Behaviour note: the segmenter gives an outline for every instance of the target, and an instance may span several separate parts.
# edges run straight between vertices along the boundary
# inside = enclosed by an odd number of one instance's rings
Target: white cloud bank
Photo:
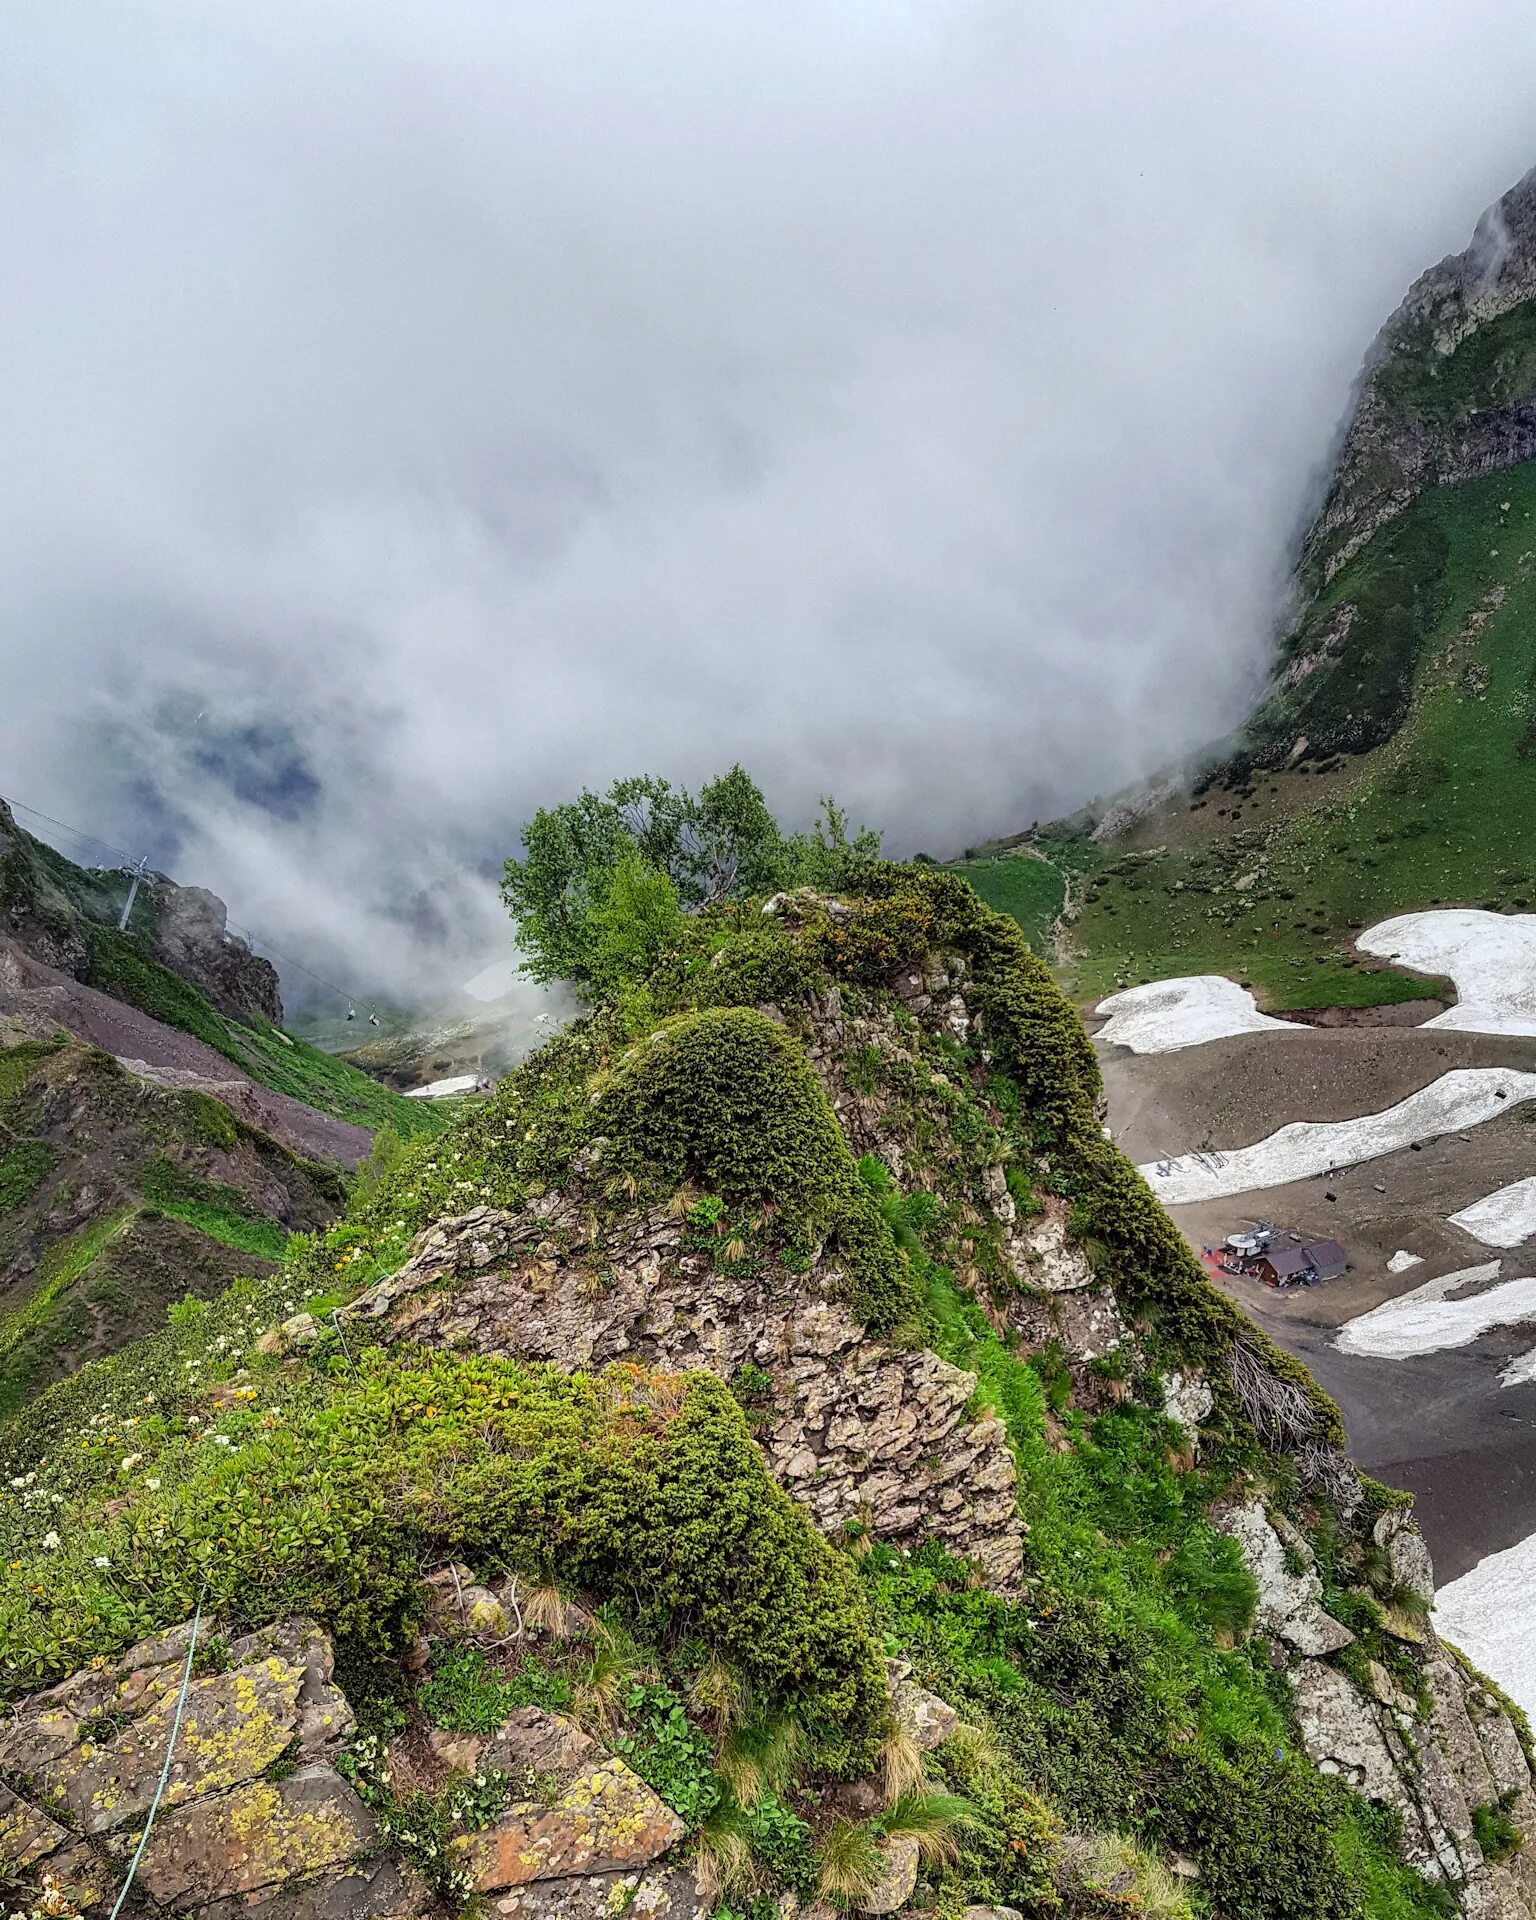
[[[734,9],[670,0],[638,9],[573,0],[277,0],[257,9],[227,0],[16,0],[0,28],[0,415],[0,788],[221,890],[237,918],[327,971],[332,953],[386,974],[410,952],[418,890],[464,864],[489,871],[533,805],[642,766],[693,782],[740,756],[796,820],[829,785],[904,846],[934,849],[1114,787],[1238,719],[1260,677],[1286,556],[1366,342],[1422,266],[1466,241],[1479,210],[1536,159],[1536,17],[1517,0],[1312,0],[1287,8],[884,0]]]

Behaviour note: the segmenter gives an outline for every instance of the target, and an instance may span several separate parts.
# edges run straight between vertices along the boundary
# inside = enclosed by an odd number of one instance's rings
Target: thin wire
[[[71,835],[78,841],[116,855],[126,862],[134,863],[135,857],[114,845],[30,806],[13,799],[6,802],[14,809]],[[372,1015],[378,1011],[373,1003],[340,987],[293,958],[280,952],[268,942],[261,941],[268,953],[284,966],[293,967],[353,1006],[361,1006]],[[229,930],[239,935],[255,950],[258,943],[254,933],[227,920]]]
[[[98,837],[85,832],[25,804],[13,800],[8,802],[11,807],[58,828],[84,843],[114,854],[125,860],[133,860],[133,856]]]
[[[205,1583],[195,1611],[182,1678],[164,1762],[147,1818],[125,1880],[108,1919],[115,1920],[127,1896],[144,1853],[169,1777],[176,1743],[189,1688],[203,1604],[208,1590]]]

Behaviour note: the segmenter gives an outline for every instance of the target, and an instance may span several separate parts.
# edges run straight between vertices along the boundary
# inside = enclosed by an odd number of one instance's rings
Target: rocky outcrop
[[[217,1656],[214,1670],[192,1673],[174,1746],[172,1735],[192,1627],[190,1621],[29,1699],[0,1730],[0,1772],[13,1787],[0,1797],[0,1856],[66,1886],[87,1910],[121,1881],[171,1751],[164,1793],[137,1872],[135,1891],[165,1912],[225,1920],[235,1907],[281,1920],[379,1917],[420,1912],[425,1893],[371,1860],[379,1845],[378,1821],[331,1762],[354,1725],[350,1708],[333,1683],[331,1644],[311,1622],[297,1619],[236,1640],[225,1651],[211,1634],[201,1644]]]
[[[1235,1540],[1259,1591],[1254,1628],[1279,1640],[1295,1653],[1316,1656],[1338,1651],[1353,1642],[1354,1635],[1321,1607],[1322,1583],[1305,1540],[1281,1515],[1270,1516],[1261,1500],[1253,1499],[1241,1505],[1212,1511],[1212,1524]]]
[[[661,1209],[629,1218],[596,1245],[589,1240],[589,1208],[577,1182],[515,1214],[484,1207],[440,1223],[420,1238],[404,1266],[359,1301],[355,1310],[386,1321],[393,1337],[585,1369],[625,1358],[672,1372],[704,1367],[731,1381],[747,1366],[768,1377],[772,1392],[753,1406],[757,1436],[773,1473],[830,1534],[859,1522],[881,1538],[914,1543],[931,1533],[982,1565],[992,1583],[1007,1592],[1016,1580],[1023,1552],[1016,1510],[1016,1468],[1001,1421],[967,1416],[977,1379],[926,1351],[899,1351],[867,1337],[835,1293],[840,1275],[821,1262],[806,1276],[781,1272],[740,1279],[719,1273],[709,1258],[686,1250],[683,1225]]]
[[[1492,391],[1430,417],[1400,397],[1404,368],[1412,365],[1433,388],[1437,372],[1474,334],[1536,297],[1536,175],[1528,175],[1483,215],[1470,246],[1421,275],[1384,328],[1370,354],[1326,500],[1307,537],[1304,555],[1327,581],[1425,489],[1507,469],[1536,456],[1536,397]]]
[[[1536,1911],[1536,1865],[1518,1851],[1508,1864],[1487,1861],[1475,1835],[1474,1809],[1499,1805],[1522,1831],[1536,1834],[1536,1802],[1528,1763],[1513,1722],[1486,1687],[1435,1641],[1427,1624],[1415,1623],[1412,1638],[1425,1648],[1423,1697],[1407,1694],[1377,1661],[1368,1662],[1369,1690],[1328,1657],[1353,1642],[1353,1635],[1321,1607],[1321,1584],[1305,1542],[1289,1524],[1254,1500],[1212,1517],[1237,1542],[1259,1589],[1255,1628],[1271,1635],[1289,1659],[1298,1730],[1304,1749],[1322,1773],[1338,1776],[1359,1793],[1393,1808],[1402,1821],[1404,1855],[1422,1874],[1456,1888],[1460,1910],[1475,1920],[1529,1920]],[[1434,1590],[1428,1551],[1404,1509],[1380,1515],[1373,1533],[1389,1557],[1394,1582],[1428,1599]]]
[[[270,962],[254,953],[245,939],[229,930],[225,902],[205,888],[181,885],[156,874],[149,889],[155,908],[151,938],[153,951],[162,964],[200,988],[217,1008],[244,1023],[259,1018],[281,1026],[283,1013],[277,972]]]
[[[31,957],[76,979],[87,980],[93,971],[93,928],[115,928],[129,885],[126,876],[78,868],[21,828],[5,802],[0,799],[0,930]],[[181,886],[164,875],[152,872],[142,882],[129,927],[147,952],[161,965],[198,987],[216,1007],[242,1023],[260,1017],[280,1026],[283,1013],[276,970],[228,927],[225,903],[205,888]]]

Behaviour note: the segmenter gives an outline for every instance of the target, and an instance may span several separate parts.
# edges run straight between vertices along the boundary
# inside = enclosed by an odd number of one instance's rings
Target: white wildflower
[[[59,1549],[61,1543],[61,1537],[57,1530],[50,1530],[42,1538],[41,1545],[46,1549],[51,1551]]]

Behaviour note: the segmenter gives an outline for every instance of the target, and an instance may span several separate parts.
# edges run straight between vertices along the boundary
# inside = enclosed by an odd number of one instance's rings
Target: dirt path
[[[59,1028],[117,1057],[129,1069],[158,1084],[211,1094],[242,1119],[304,1157],[355,1166],[372,1145],[370,1133],[257,1084],[212,1047],[34,960],[11,942],[0,939],[0,1019],[16,1034],[47,1040]]]

